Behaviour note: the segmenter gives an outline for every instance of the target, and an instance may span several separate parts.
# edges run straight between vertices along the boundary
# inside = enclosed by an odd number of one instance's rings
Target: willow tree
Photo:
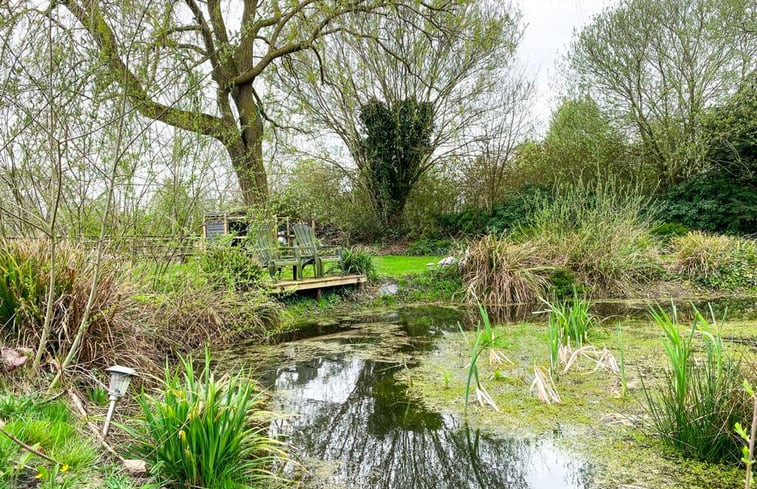
[[[433,13],[443,9],[444,0],[428,2],[416,0],[227,0],[190,0],[144,3],[135,1],[61,0],[51,1],[46,12],[37,11],[40,1],[21,0],[13,3],[11,16],[48,14],[54,12],[60,24],[73,31],[78,31],[81,42],[71,48],[89,54],[92,69],[107,68],[107,74],[100,82],[121,84],[132,108],[145,117],[220,141],[227,151],[245,202],[251,205],[267,200],[268,187],[263,158],[263,140],[266,123],[274,123],[268,118],[263,101],[268,99],[260,79],[277,61],[299,52],[316,49],[319,40],[348,28],[359,18],[396,15],[400,8]],[[186,102],[186,91],[193,87],[201,102],[193,106]]]

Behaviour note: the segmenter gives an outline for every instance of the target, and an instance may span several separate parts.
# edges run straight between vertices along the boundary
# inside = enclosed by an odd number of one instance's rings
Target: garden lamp
[[[137,372],[131,368],[116,365],[105,370],[110,373],[109,399],[110,403],[103,430],[103,437],[107,436],[117,400],[124,396],[133,377],[137,376]]]

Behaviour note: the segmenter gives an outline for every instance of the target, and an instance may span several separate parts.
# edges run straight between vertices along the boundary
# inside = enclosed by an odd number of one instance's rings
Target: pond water
[[[558,433],[531,438],[503,433],[494,434],[477,431],[468,427],[462,418],[426,409],[422,403],[408,397],[407,387],[395,378],[396,373],[413,367],[422,356],[435,354],[437,344],[445,335],[456,334],[475,317],[469,311],[445,307],[415,306],[392,311],[349,316],[324,323],[316,323],[299,338],[289,338],[273,346],[239,345],[224,355],[226,361],[253,369],[273,394],[273,410],[286,415],[271,424],[269,433],[284,440],[289,444],[297,462],[279,468],[287,478],[301,480],[306,488],[450,488],[575,489],[596,487],[594,467],[588,460],[563,448]],[[633,316],[647,309],[625,303],[602,306],[604,316]],[[534,319],[532,310],[508,312],[510,319]],[[754,312],[754,300],[747,302],[747,316]]]
[[[287,441],[300,462],[281,468],[286,477],[304,479],[305,488],[514,488],[578,489],[591,487],[592,466],[579,457],[559,449],[553,437],[528,438],[496,436],[471,429],[458,417],[430,411],[406,395],[406,386],[394,379],[394,373],[412,367],[418,355],[433,355],[435,341],[447,334],[455,334],[466,319],[460,310],[446,308],[415,307],[384,314],[352,319],[343,330],[335,333],[280,343],[272,347],[250,346],[242,358],[263,360],[244,364],[257,370],[260,380],[274,392],[273,409],[288,416],[271,424],[271,434]]]

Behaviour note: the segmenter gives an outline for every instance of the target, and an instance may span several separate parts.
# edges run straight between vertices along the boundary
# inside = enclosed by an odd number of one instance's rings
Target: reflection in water
[[[320,358],[279,369],[273,382],[277,394],[278,410],[298,415],[276,422],[271,429],[272,433],[287,440],[306,465],[315,460],[333,463],[328,474],[318,473],[322,480],[311,482],[349,488],[585,488],[591,479],[588,465],[572,458],[556,449],[550,440],[500,439],[473,432],[453,417],[427,411],[407,398],[404,387],[395,381],[393,375],[402,366],[347,356],[343,358]],[[287,475],[294,475],[290,466]]]

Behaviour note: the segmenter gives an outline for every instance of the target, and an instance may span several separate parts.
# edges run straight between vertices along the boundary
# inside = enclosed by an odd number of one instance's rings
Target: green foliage
[[[344,250],[342,260],[342,272],[346,274],[363,274],[367,276],[368,280],[375,281],[378,277],[378,271],[372,255],[368,250],[352,248]]]
[[[548,278],[551,285],[551,294],[558,299],[562,299],[570,297],[577,292],[580,296],[586,293],[585,287],[577,281],[575,274],[563,267],[558,267],[549,271]]]
[[[611,181],[587,185],[579,181],[556,188],[554,199],[543,199],[535,204],[535,211],[527,225],[517,230],[513,238],[523,242],[530,241],[542,259],[542,263],[549,263],[564,267],[576,275],[581,283],[591,284],[593,288],[613,293],[626,293],[649,281],[661,272],[657,259],[657,251],[650,233],[651,217],[646,213],[647,199],[635,188],[626,188]]]
[[[211,370],[209,354],[206,350],[204,366],[200,372],[195,372],[191,358],[181,358],[176,372],[166,366],[162,388],[154,395],[143,393],[137,398],[143,414],[135,433],[135,453],[148,462],[153,472],[161,482],[169,487],[203,487],[209,489],[234,489],[259,486],[273,478],[269,470],[270,464],[283,455],[281,444],[265,436],[266,428],[255,416],[261,409],[261,398],[254,392],[252,382],[241,372],[232,376],[227,375],[219,376]]]
[[[252,290],[259,286],[264,274],[260,265],[244,247],[236,243],[233,237],[221,237],[215,242],[209,244],[206,251],[198,258],[201,270],[208,278],[209,283],[217,289],[242,292]]]
[[[499,205],[495,206],[492,210],[469,208],[454,214],[443,214],[438,216],[439,226],[446,235],[457,235],[478,236],[490,233],[498,234],[508,230],[515,229],[528,221],[534,209],[534,203],[550,199],[550,193],[544,187],[529,185],[517,193],[510,196]]]
[[[406,254],[413,256],[447,255],[453,247],[453,241],[446,239],[423,238],[413,242],[409,246],[406,251]]]
[[[557,330],[557,335],[561,344],[570,344],[572,339],[573,346],[580,347],[589,342],[588,341],[589,330],[596,324],[596,318],[589,313],[590,305],[589,299],[580,296],[577,290],[574,289],[572,300],[551,303],[543,299],[542,300],[548,306],[550,314],[549,320],[550,330],[553,328]],[[553,340],[552,336],[554,332],[550,331],[550,341]]]
[[[716,172],[731,178],[754,178],[757,173],[757,71],[753,71],[742,80],[738,90],[723,105],[715,107],[707,116],[705,123],[710,140],[710,144],[707,156],[710,163],[715,166]]]
[[[671,241],[670,246],[675,259],[674,269],[685,278],[706,288],[730,290],[757,285],[757,246],[754,242],[741,238],[726,236],[711,235],[696,231],[683,236],[675,238]]]
[[[743,383],[743,388],[746,393],[753,402],[753,413],[751,423],[751,428],[749,432],[738,422],[733,426],[736,433],[743,441],[741,462],[744,464],[746,472],[745,481],[745,489],[750,489],[752,486],[752,468],[755,462],[754,455],[754,451],[757,435],[757,396],[752,386],[746,378]]]
[[[433,120],[433,104],[426,102],[420,102],[414,99],[407,99],[389,104],[373,99],[361,107],[360,118],[365,135],[361,142],[360,152],[364,161],[361,167],[361,176],[369,192],[375,212],[387,233],[397,233],[408,197],[413,187],[429,167],[427,161],[433,149],[430,142],[434,127]]]
[[[400,289],[399,294],[401,298],[411,301],[426,302],[449,302],[454,300],[459,295],[463,288],[460,275],[456,267],[443,267],[424,271],[411,275],[404,279],[399,279]]]
[[[657,238],[666,245],[675,237],[686,235],[690,230],[685,226],[679,223],[664,223],[651,228],[650,231],[651,235]]]
[[[628,150],[620,132],[613,127],[610,120],[589,96],[577,99],[565,99],[552,116],[549,129],[543,143],[543,153],[539,161],[539,180],[531,183],[551,186],[558,183],[579,179],[585,182],[594,182],[610,178],[629,182],[634,175],[629,174],[632,170],[627,157]]]
[[[660,203],[659,216],[667,221],[680,223],[689,228],[711,232],[735,234],[753,234],[757,232],[757,177],[749,177],[737,178],[729,175],[708,173],[695,176],[676,185],[667,192]]]
[[[650,309],[651,316],[664,333],[663,344],[670,364],[658,391],[644,383],[646,407],[653,426],[664,442],[680,451],[683,455],[711,462],[736,461],[740,454],[739,444],[733,428],[737,422],[747,419],[751,411],[751,404],[741,388],[744,373],[740,367],[740,363],[730,355],[720,335],[718,322],[710,309],[711,319],[707,319],[693,306],[694,319],[688,333],[680,334],[676,310],[670,315],[660,307]],[[695,340],[700,336],[703,358],[695,358]]]

